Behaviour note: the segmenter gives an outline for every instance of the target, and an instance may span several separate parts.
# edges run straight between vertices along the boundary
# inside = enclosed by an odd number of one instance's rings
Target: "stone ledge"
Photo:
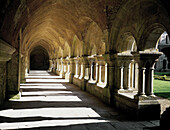
[[[153,99],[150,99],[150,98],[146,100],[145,99],[141,100],[136,100],[121,94],[115,93],[114,96],[114,102],[113,102],[116,107],[122,110],[127,112],[133,117],[138,120],[148,120],[153,119],[155,120],[160,119],[160,105],[158,101]]]

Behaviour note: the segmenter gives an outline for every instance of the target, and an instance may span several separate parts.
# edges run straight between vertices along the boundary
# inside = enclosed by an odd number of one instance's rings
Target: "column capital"
[[[156,62],[159,57],[159,56],[163,54],[162,52],[156,52],[158,51],[152,52],[138,51],[140,52],[132,52],[133,55],[135,60],[139,65],[140,66],[145,66],[148,61],[150,64],[150,66],[153,66],[155,62]]]

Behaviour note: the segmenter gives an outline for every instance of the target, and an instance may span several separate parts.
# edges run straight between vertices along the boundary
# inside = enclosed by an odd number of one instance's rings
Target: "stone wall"
[[[5,99],[6,89],[6,62],[4,62],[0,61],[0,108],[1,108],[3,103]]]
[[[6,92],[7,90],[6,94],[8,95],[6,95],[8,99],[11,98],[19,98],[19,84],[20,86],[19,79],[19,56],[18,52],[15,52],[13,55],[11,60],[7,62],[7,88]]]

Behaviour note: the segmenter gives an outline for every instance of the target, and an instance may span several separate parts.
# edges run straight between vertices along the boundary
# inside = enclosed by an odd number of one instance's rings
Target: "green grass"
[[[166,98],[170,99],[170,81],[156,80],[154,80],[154,91],[155,95],[160,96],[164,98]]]

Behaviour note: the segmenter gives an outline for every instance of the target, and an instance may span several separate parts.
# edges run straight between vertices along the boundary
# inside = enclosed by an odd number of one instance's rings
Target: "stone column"
[[[138,84],[139,82],[138,87],[138,95],[141,96],[139,95],[145,96],[145,72],[146,68],[145,67],[141,67],[140,65],[139,70]]]
[[[74,58],[75,66],[75,73],[74,77],[77,78],[79,77],[79,61],[78,57],[76,57]]]
[[[73,79],[75,72],[75,65],[74,60],[71,56],[69,59],[70,66],[70,70],[69,81],[71,83],[73,83]]]
[[[124,70],[124,89],[130,90],[131,89],[130,86],[131,82],[130,84],[131,72],[130,74],[131,70],[130,72],[131,69],[130,65],[130,61],[126,61],[125,63]]]
[[[53,65],[52,72],[55,73],[56,69],[56,61],[54,57],[53,59],[52,62],[53,60]]]
[[[131,89],[130,84],[131,86],[131,70],[130,63],[131,63],[133,59],[133,55],[129,54],[125,54],[119,53],[115,55],[115,56],[117,63],[117,77],[116,75],[117,79],[117,88],[118,92],[121,92],[125,90],[129,90]]]
[[[20,82],[23,83],[27,82],[26,81],[25,77],[26,63],[25,56],[22,56],[21,59],[21,73],[19,74],[21,74],[20,78]]]
[[[153,68],[154,64],[162,53],[160,52],[144,52],[140,51],[140,52],[133,53],[135,59],[139,66],[138,88],[138,93],[135,97],[137,98],[135,99],[141,98],[138,96],[146,96],[144,97],[151,95],[153,95],[153,74],[154,70]],[[148,65],[147,67],[149,76],[147,80],[148,81],[147,85],[145,82],[146,80],[145,73],[146,67],[146,63],[149,63],[150,67]]]
[[[85,78],[83,76],[83,66],[84,68],[83,63],[81,63],[80,66],[80,74],[79,79]]]
[[[62,76],[62,78],[65,78],[64,65],[65,67],[65,59],[61,58],[61,67],[60,76]]]
[[[153,79],[154,73],[154,67],[153,65],[150,69],[150,84],[149,88],[148,95],[153,96],[154,96],[153,87],[153,83],[154,77]]]
[[[80,77],[81,81],[81,89],[85,91],[86,89],[86,83],[88,82],[89,78],[89,66],[88,57],[86,56],[82,56],[81,59],[81,64],[82,62],[81,66],[81,70],[82,68],[81,73],[81,79]]]
[[[67,69],[66,70],[65,79],[69,80],[70,74],[70,61],[68,56],[65,60],[66,62],[66,64],[67,68],[66,66]]]
[[[115,70],[116,74],[115,77],[116,75],[116,80],[117,90],[120,91],[124,90],[123,87],[123,83],[124,79],[123,81],[124,77],[123,74],[124,76],[124,69],[122,61],[117,61],[116,72]]]
[[[53,62],[51,58],[49,61],[49,71],[52,72]]]
[[[93,79],[93,77],[96,73],[94,75],[94,70],[95,64],[94,66],[95,61],[95,57],[93,56],[88,56],[88,59],[90,71],[90,78],[88,82],[91,83],[96,83],[96,80]],[[98,74],[98,73],[97,72],[97,74]]]

